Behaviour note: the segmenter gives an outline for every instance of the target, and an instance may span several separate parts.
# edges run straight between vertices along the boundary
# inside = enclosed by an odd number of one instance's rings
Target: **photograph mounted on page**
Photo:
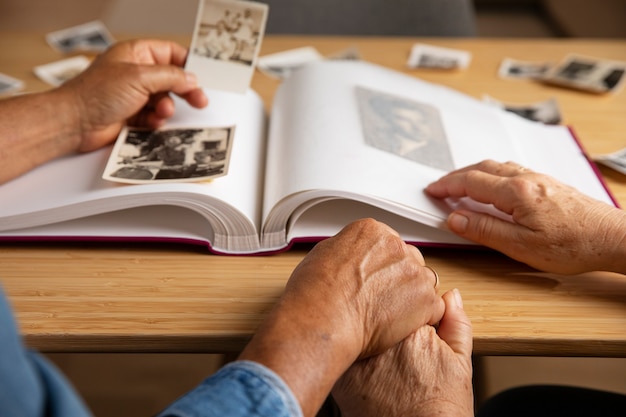
[[[443,171],[449,171],[455,168],[443,124],[438,109],[431,105],[361,87],[356,87],[357,99],[365,141],[370,146],[409,160]]]
[[[204,181],[227,175],[235,127],[231,126],[222,127],[173,129],[154,130],[126,128],[121,132],[110,156],[102,178],[110,181],[133,184],[150,183]]]
[[[207,88],[243,93],[249,88],[264,33],[268,10],[268,6],[262,3],[234,0],[200,0],[193,38],[185,67],[186,70],[195,73],[201,86]]]

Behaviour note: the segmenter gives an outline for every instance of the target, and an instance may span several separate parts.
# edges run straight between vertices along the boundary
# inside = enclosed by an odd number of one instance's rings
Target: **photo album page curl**
[[[304,65],[284,80],[277,90],[270,116],[266,115],[261,99],[252,89],[243,94],[208,89],[211,104],[203,110],[193,109],[178,99],[177,112],[164,129],[176,133],[160,139],[163,147],[170,136],[196,137],[172,141],[190,143],[195,171],[208,152],[228,160],[228,170],[213,178],[124,183],[102,178],[113,147],[87,154],[75,155],[54,161],[0,187],[0,200],[7,202],[0,207],[0,240],[107,240],[184,242],[204,245],[217,254],[253,254],[282,252],[298,241],[314,242],[333,235],[352,220],[371,216],[398,230],[407,242],[437,246],[466,246],[473,245],[445,229],[445,218],[454,207],[467,204],[506,219],[507,215],[471,200],[439,201],[428,197],[423,191],[426,185],[452,170],[487,158],[502,161],[515,161],[537,171],[547,173],[597,199],[615,205],[615,201],[569,127],[530,121],[450,89],[363,61],[326,61]],[[220,169],[217,163],[204,169]]]

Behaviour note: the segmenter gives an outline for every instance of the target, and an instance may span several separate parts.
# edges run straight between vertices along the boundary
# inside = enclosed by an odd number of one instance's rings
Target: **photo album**
[[[618,205],[570,127],[532,121],[452,89],[361,60],[317,60],[292,70],[279,84],[269,116],[259,95],[249,87],[263,34],[268,8],[260,3],[202,0],[186,68],[200,74],[199,79],[211,103],[205,109],[195,109],[174,95],[176,114],[160,129],[153,131],[125,126],[115,143],[98,151],[58,158],[0,186],[0,241],[97,241],[178,242],[204,245],[211,253],[237,255],[269,254],[287,250],[296,242],[316,242],[335,234],[351,221],[370,216],[395,228],[405,241],[419,245],[463,247],[475,245],[446,230],[446,217],[457,205],[468,204],[506,219],[493,207],[466,199],[440,201],[426,195],[423,188],[450,171],[486,159],[515,162],[550,175],[605,203]],[[231,80],[215,84],[221,77]]]
[[[213,252],[223,254],[253,254],[283,251],[298,241],[316,241],[335,234],[350,221],[365,217],[373,217],[398,230],[406,241],[426,245],[471,245],[445,229],[445,218],[457,202],[433,200],[423,192],[425,186],[451,170],[488,158],[503,161],[511,160],[554,177],[605,203],[616,204],[569,127],[532,122],[443,86],[437,85],[364,61],[319,61],[303,66],[280,83],[269,118],[258,95],[252,89],[243,94],[208,89],[211,104],[206,109],[195,109],[178,99],[177,112],[165,128],[209,138],[206,143],[231,141],[228,174],[208,180],[128,184],[105,180],[102,175],[113,148],[58,159],[0,187],[0,239],[23,240],[64,239],[190,242],[204,244]]]

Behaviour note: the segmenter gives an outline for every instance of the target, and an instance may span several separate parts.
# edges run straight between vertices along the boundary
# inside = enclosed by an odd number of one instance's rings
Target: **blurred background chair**
[[[476,32],[473,0],[396,0],[392,1],[378,0],[262,0],[271,7],[265,32],[277,34],[317,34],[340,35],[377,35],[400,36],[475,36]]]
[[[271,34],[306,34],[351,35],[428,36],[475,36],[476,30],[473,0],[275,0],[258,0],[269,5],[270,10],[265,32]],[[193,26],[198,0],[177,0],[176,5],[176,13],[171,14],[172,0],[112,0],[102,18],[112,31],[133,29],[139,31],[173,31],[177,28],[188,29]]]

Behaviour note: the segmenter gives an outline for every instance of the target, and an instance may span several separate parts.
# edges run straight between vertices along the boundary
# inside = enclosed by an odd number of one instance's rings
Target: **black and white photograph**
[[[598,93],[614,92],[623,84],[626,67],[626,62],[606,60],[597,58],[583,56],[571,55],[567,57],[558,65],[546,74],[542,80],[548,83]]]
[[[303,65],[311,62],[324,60],[324,57],[316,48],[309,46],[297,48],[266,55],[259,57],[257,67],[260,71],[269,76],[278,79],[284,79],[289,76],[292,72]]]
[[[210,180],[227,174],[235,126],[220,127],[184,128],[153,130],[134,128],[126,128],[120,133],[103,174],[103,178],[110,181],[134,184],[157,182],[193,182]]]
[[[542,62],[534,62],[522,61],[509,58],[505,58],[502,62],[499,68],[498,74],[501,78],[510,79],[537,79],[543,77],[552,66],[550,63]]]
[[[365,143],[370,146],[429,167],[445,171],[449,171],[455,168],[440,114],[438,109],[431,105],[357,86],[356,92]]]
[[[625,148],[610,154],[602,155],[593,158],[598,162],[619,172],[626,175],[626,148]]]
[[[0,73],[0,95],[2,95],[16,92],[20,90],[24,87],[24,82],[18,79],[9,76],[5,74]]]
[[[457,69],[463,69],[469,66],[471,59],[471,54],[466,51],[429,45],[423,44],[414,44],[411,49],[407,62],[407,66],[412,69],[421,68],[450,70]]]
[[[115,42],[113,36],[101,21],[94,21],[53,32],[46,35],[46,39],[49,45],[60,52],[69,53],[78,51],[87,52],[101,52],[105,50]]]
[[[266,4],[249,1],[231,0],[200,0],[194,33],[189,55],[185,68],[197,75],[200,85],[206,88],[212,88],[237,92],[244,92],[248,89],[257,59],[265,29],[268,8]]]
[[[559,103],[554,97],[543,101],[527,104],[519,104],[505,103],[487,95],[485,95],[483,101],[494,106],[515,114],[529,120],[546,124],[555,125],[561,123],[562,118]]]
[[[90,60],[85,56],[79,55],[73,57],[38,66],[33,69],[34,73],[43,81],[52,86],[59,86],[81,73],[90,65]]]

